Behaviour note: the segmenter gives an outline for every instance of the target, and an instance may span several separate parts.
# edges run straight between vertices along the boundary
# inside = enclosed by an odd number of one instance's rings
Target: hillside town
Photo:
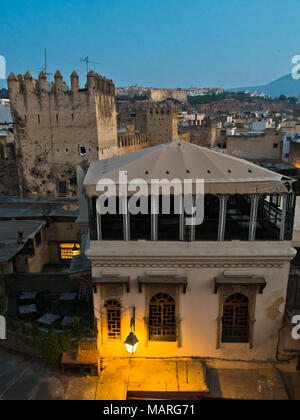
[[[86,399],[109,400],[161,398],[176,399],[300,399],[300,341],[293,338],[294,319],[300,314],[300,202],[298,198],[300,189],[300,101],[248,93],[226,95],[221,88],[161,89],[134,87],[116,89],[113,81],[91,70],[83,82],[74,70],[68,82],[58,70],[50,84],[43,70],[35,80],[28,70],[24,75],[11,73],[8,77],[8,97],[0,101],[0,246],[1,310],[6,320],[6,339],[0,341],[0,360],[9,360],[11,351],[19,352],[17,357],[35,357],[62,371],[60,379],[53,380],[50,371],[39,365],[49,391],[42,391],[41,378],[26,361],[26,369],[12,385],[0,390],[0,399],[14,393],[14,386],[22,387],[29,375],[34,378],[30,394],[33,399],[39,395],[44,399]],[[150,185],[152,179],[204,181],[204,221],[197,225],[188,225],[187,213],[176,214],[173,203],[167,215],[162,210],[163,192],[145,197],[152,210],[146,214],[115,213],[99,214],[96,204],[101,195],[97,185],[107,177],[118,184],[119,171],[125,171],[132,182],[137,178]],[[87,369],[95,376],[76,375],[76,368]],[[129,191],[127,200],[117,199],[126,209],[133,193]],[[62,377],[67,384],[62,388]]]

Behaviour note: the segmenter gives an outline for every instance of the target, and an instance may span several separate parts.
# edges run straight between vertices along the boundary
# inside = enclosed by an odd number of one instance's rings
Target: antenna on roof
[[[83,58],[85,57],[81,57],[80,61],[82,64],[85,63],[87,67],[87,74],[89,70],[89,63],[93,64],[94,68],[94,72],[95,70],[95,68],[97,64],[101,64],[98,62],[97,62],[89,60],[89,59],[88,55],[87,57]]]
[[[53,74],[54,73],[48,73],[47,70],[47,50],[45,47],[45,51],[44,62],[45,60],[44,71],[47,78],[48,74],[49,76]]]

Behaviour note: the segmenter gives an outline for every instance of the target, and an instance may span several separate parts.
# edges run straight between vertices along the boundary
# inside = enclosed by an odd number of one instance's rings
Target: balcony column
[[[179,216],[179,239],[180,241],[184,241],[185,222],[185,218],[183,202],[183,197],[181,197],[181,212]]]
[[[155,195],[151,195],[151,240],[155,241],[158,240],[158,220],[159,202],[159,197]]]
[[[192,222],[190,226],[190,241],[195,241],[195,222],[194,224],[195,215],[193,210],[195,210],[196,199],[194,195],[192,198],[192,205],[193,209],[191,209],[190,216],[189,216]]]
[[[122,197],[124,196],[120,197],[122,207],[123,221],[123,238],[125,241],[129,241],[130,239],[130,216],[128,210],[128,204],[127,197]]]
[[[223,194],[225,195],[218,194],[220,206],[219,209],[219,216],[218,235],[218,241],[224,241],[225,232],[226,214],[227,207],[227,203],[229,196],[229,194]]]
[[[192,218],[193,222],[191,226],[190,233],[191,234],[190,239],[191,241],[195,241],[195,227],[194,220],[194,216],[192,216]]]
[[[98,240],[102,240],[102,236],[101,221],[101,216],[97,211],[97,232]]]
[[[280,231],[279,240],[283,241],[284,240],[285,230],[286,220],[287,202],[287,194],[285,193],[281,195],[282,199],[282,213]]]
[[[249,231],[249,235],[248,240],[250,241],[255,241],[256,231],[257,218],[258,206],[259,200],[261,196],[260,194],[254,194],[252,195],[251,196],[251,203],[250,218]]]

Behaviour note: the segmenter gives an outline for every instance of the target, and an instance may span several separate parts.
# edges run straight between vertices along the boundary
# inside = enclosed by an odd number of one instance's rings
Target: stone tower
[[[178,108],[171,104],[166,104],[162,106],[156,105],[152,105],[147,109],[146,124],[146,131],[147,139],[152,147],[153,146],[163,143],[172,141],[178,139]]]
[[[35,81],[28,71],[24,76],[11,73],[8,78],[9,95],[14,125],[16,148],[16,156],[19,168],[21,183],[21,195],[28,196],[57,197],[61,196],[68,197],[76,196],[76,166],[84,161],[88,163],[93,160],[107,158],[118,155],[117,130],[115,99],[115,88],[113,82],[91,71],[87,75],[86,87],[80,90],[78,74],[74,71],[71,76],[71,89],[66,85],[60,72],[56,73],[50,88],[43,70]]]

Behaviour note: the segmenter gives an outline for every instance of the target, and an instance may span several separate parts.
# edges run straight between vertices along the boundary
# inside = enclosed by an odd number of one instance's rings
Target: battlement
[[[158,114],[160,115],[165,114],[163,115],[176,114],[177,116],[178,112],[178,107],[175,105],[171,104],[167,104],[157,105],[151,104],[147,110],[148,117],[149,116]]]
[[[115,102],[115,89],[113,81],[106,78],[92,71],[88,73],[85,88],[80,88],[79,77],[75,70],[71,75],[71,89],[65,81],[60,71],[56,72],[51,83],[47,80],[46,74],[42,71],[35,80],[28,70],[25,75],[16,75],[11,73],[8,78],[8,83],[11,111],[14,124],[14,133],[16,141],[16,153],[20,170],[22,174],[21,187],[21,194],[28,196],[36,194],[47,197],[66,196],[72,197],[76,195],[76,187],[74,180],[77,165],[85,161],[89,162],[95,160],[110,157],[118,154],[117,128]]]
[[[71,89],[63,79],[61,72],[58,69],[54,77],[54,81],[49,85],[44,71],[40,72],[38,79],[34,79],[28,70],[24,75],[20,74],[16,76],[13,72],[10,74],[7,79],[9,91],[14,95],[31,93],[34,94],[40,94],[44,92],[63,95],[71,94],[77,91],[98,94],[102,94],[110,96],[115,96],[115,87],[113,81],[104,77],[93,71],[90,71],[87,75],[87,81],[84,88],[80,90],[79,77],[75,70],[73,71],[70,77],[71,85]]]

